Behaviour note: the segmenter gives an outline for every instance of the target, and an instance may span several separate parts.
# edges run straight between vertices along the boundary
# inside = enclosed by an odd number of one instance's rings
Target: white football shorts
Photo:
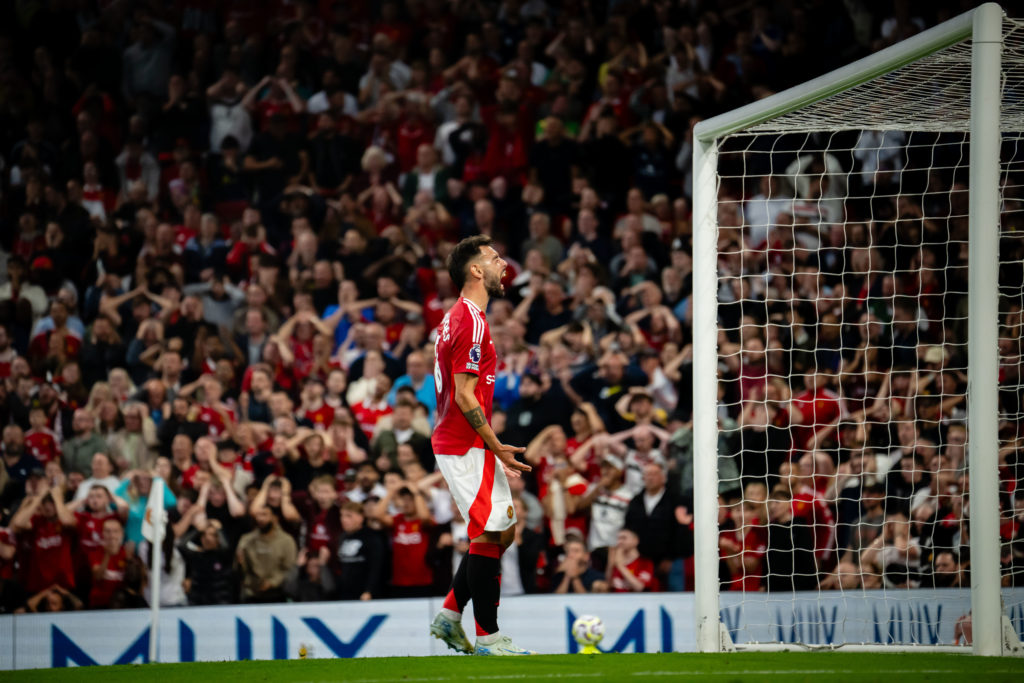
[[[458,508],[468,525],[468,535],[471,540],[486,531],[502,531],[515,525],[516,517],[510,488],[502,465],[493,453],[482,448],[472,448],[464,455],[451,455],[435,454],[437,465],[446,480]]]

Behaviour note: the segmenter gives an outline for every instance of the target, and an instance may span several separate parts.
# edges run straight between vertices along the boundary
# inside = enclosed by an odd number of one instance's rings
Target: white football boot
[[[448,618],[440,612],[434,619],[430,627],[430,634],[441,640],[451,649],[467,654],[473,654],[474,650],[473,646],[468,639],[461,624]]]
[[[487,644],[483,644],[478,640],[475,647],[474,654],[488,656],[506,656],[529,655],[536,654],[535,652],[521,648],[515,645],[508,636],[502,635],[493,643]]]

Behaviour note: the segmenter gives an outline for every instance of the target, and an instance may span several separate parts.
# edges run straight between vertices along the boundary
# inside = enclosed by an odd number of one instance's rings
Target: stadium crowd
[[[952,15],[971,3],[758,2],[530,0],[341,2],[285,0],[54,2],[0,8],[0,148],[3,171],[0,282],[0,612],[170,605],[441,596],[469,542],[436,467],[429,439],[435,410],[432,333],[455,297],[443,260],[460,237],[488,233],[509,263],[505,299],[493,301],[487,316],[499,355],[493,425],[503,442],[524,446],[533,473],[515,480],[517,540],[503,558],[503,593],[685,590],[693,584],[690,134],[696,122],[847,63]],[[965,584],[968,563],[965,488],[965,179],[937,172],[927,194],[903,192],[900,178],[918,168],[905,138],[851,138],[846,154],[778,152],[790,185],[756,165],[723,181],[721,210],[721,571],[726,590],[774,590]],[[1016,497],[1021,320],[1019,300],[1003,314],[1004,529],[1008,581],[1018,581],[1024,499]],[[142,517],[152,487],[163,486],[169,514],[159,597],[150,596]],[[843,202],[840,182],[870,195],[875,203]],[[725,150],[723,170],[746,162]]]

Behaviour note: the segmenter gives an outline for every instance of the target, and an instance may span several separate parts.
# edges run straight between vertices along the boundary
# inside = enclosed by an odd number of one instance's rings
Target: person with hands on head
[[[582,510],[590,509],[590,519],[588,543],[598,567],[604,567],[606,551],[617,543],[617,534],[624,526],[627,512],[632,498],[624,482],[625,464],[621,458],[611,453],[605,453],[601,459],[599,480],[592,484],[579,500],[578,507]],[[602,442],[602,450],[604,435],[600,435],[594,438]]]
[[[485,315],[490,298],[504,295],[503,279],[507,265],[494,248],[490,236],[478,235],[461,241],[448,256],[447,270],[461,296],[438,326],[434,369],[438,414],[432,444],[438,466],[448,484],[460,512],[469,525],[470,551],[456,572],[444,606],[432,623],[429,631],[454,650],[484,655],[509,655],[530,654],[498,631],[497,610],[500,594],[501,554],[514,539],[516,519],[508,480],[532,469],[515,458],[526,449],[501,443],[489,424],[496,368],[496,355]],[[470,644],[461,625],[462,611],[472,598],[478,635],[475,648]]]
[[[234,581],[229,542],[225,535],[219,522],[215,519],[209,519],[201,524],[197,523],[195,529],[187,533],[182,540],[180,547],[187,564],[189,576],[185,588],[190,605],[228,604],[234,601]]]
[[[91,560],[91,555],[101,548],[103,543],[103,526],[110,519],[126,519],[128,512],[128,503],[122,499],[113,495],[108,488],[100,484],[94,484],[87,489],[84,497],[76,499],[69,507],[75,517],[78,545],[75,559],[77,572],[76,576],[81,577]]]
[[[25,567],[26,590],[30,593],[36,593],[55,583],[69,589],[75,589],[75,579],[72,560],[72,539],[76,520],[74,515],[64,504],[64,478],[61,474],[51,488],[49,480],[44,479],[40,481],[35,495],[27,496],[11,520],[10,528],[20,534],[25,534],[30,551]]]
[[[231,545],[235,543],[245,529],[246,506],[233,488],[229,471],[215,464],[212,470],[214,476],[200,487],[199,497],[194,508],[199,508],[193,524],[197,528],[203,528],[209,520],[217,521]]]
[[[428,531],[433,522],[426,494],[393,471],[385,480],[387,492],[374,508],[374,515],[383,527],[390,529],[392,544],[392,562],[391,593],[393,597],[426,597],[430,595],[433,582],[433,572],[427,560],[431,539]],[[388,512],[392,505],[399,511],[393,515]]]
[[[82,601],[64,586],[54,583],[53,585],[40,591],[27,600],[26,607],[27,611],[31,613],[71,611],[82,609],[83,605]]]
[[[279,521],[284,521],[290,524],[298,524],[301,520],[301,516],[291,500],[291,483],[287,478],[278,476],[268,476],[264,481],[258,493],[249,506],[249,513],[255,518],[261,509],[268,508],[274,511],[278,516]]]
[[[297,554],[296,544],[293,538],[279,527],[277,514],[269,506],[263,506],[254,512],[253,516],[256,528],[240,539],[236,553],[236,558],[242,573],[242,598],[244,602],[282,602],[285,598],[283,584],[290,570],[296,562]]]

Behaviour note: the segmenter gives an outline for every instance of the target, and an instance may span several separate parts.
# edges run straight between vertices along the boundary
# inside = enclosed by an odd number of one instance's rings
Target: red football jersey
[[[496,355],[484,312],[475,304],[461,296],[443,319],[436,336],[434,377],[438,411],[436,425],[432,438],[433,452],[449,455],[463,455],[472,448],[484,446],[482,439],[462,414],[455,401],[455,374],[469,373],[480,377],[474,392],[489,423],[491,418],[496,361]]]
[[[745,560],[749,557],[760,559],[764,557],[767,549],[767,527],[761,526],[750,526],[745,534],[741,536],[739,530],[729,530],[721,533],[728,535],[741,546],[740,555]],[[762,577],[759,572],[748,573],[745,569],[742,575],[732,577],[728,582],[723,584],[723,588],[734,591],[757,592],[761,586]]]
[[[338,516],[338,509],[332,506],[326,510],[319,510],[309,523],[307,541],[307,547],[310,555],[316,555],[322,547],[331,547],[336,542],[338,534],[337,525],[333,526],[328,522],[329,516]]]
[[[127,560],[127,555],[123,546],[116,554],[108,558],[102,574],[98,579],[94,577],[89,594],[89,607],[93,609],[108,607],[117,590],[123,585]],[[91,554],[89,565],[93,568],[99,567],[103,561],[105,556],[102,548]]]
[[[97,515],[87,511],[75,511],[77,533],[81,550],[88,554],[92,553],[100,549],[102,545],[102,528],[107,519],[118,519],[117,514],[110,512]]]
[[[426,524],[421,520],[408,518],[400,514],[394,517],[394,525],[392,531],[392,585],[405,587],[431,585],[433,581],[433,573],[425,558],[429,547],[429,537],[426,531]]]
[[[30,594],[34,594],[56,583],[68,589],[75,589],[75,580],[72,562],[72,530],[56,520],[48,520],[36,514],[32,519],[32,529],[29,533],[31,545],[27,566],[24,573],[26,588]]]
[[[806,486],[793,493],[792,510],[794,522],[812,526],[815,556],[824,563],[828,563],[835,548],[835,519],[830,505],[811,488]]]
[[[372,440],[376,429],[377,422],[384,416],[392,413],[393,409],[389,406],[385,400],[374,404],[369,397],[361,402],[351,407],[353,415],[362,430],[368,439]]]
[[[13,556],[10,560],[6,560],[0,557],[0,579],[11,579],[14,577],[15,559]],[[11,546],[17,546],[17,541],[14,534],[7,527],[0,527],[0,543]]]
[[[220,412],[209,406],[202,405],[199,410],[198,421],[205,423],[208,427],[210,437],[216,439],[226,432],[229,427]],[[236,420],[237,417],[232,409],[228,408],[224,411],[229,415],[231,419]]]
[[[325,403],[324,402],[318,410],[305,410],[303,416],[311,422],[312,422],[315,428],[326,429],[333,422],[335,409]]]
[[[24,442],[26,450],[42,463],[47,463],[52,460],[61,458],[61,449],[55,433],[47,429],[37,431],[33,429],[26,433],[24,438]]]
[[[658,582],[654,574],[654,566],[651,560],[641,556],[625,566],[634,576],[644,584],[644,591],[658,591]],[[611,578],[611,592],[633,592],[632,587],[618,567],[614,567]]]
[[[825,388],[814,391],[806,390],[792,398],[792,405],[804,416],[801,424],[792,426],[794,449],[803,450],[811,447],[813,437],[816,431],[838,419],[845,412],[840,397],[834,391]]]

